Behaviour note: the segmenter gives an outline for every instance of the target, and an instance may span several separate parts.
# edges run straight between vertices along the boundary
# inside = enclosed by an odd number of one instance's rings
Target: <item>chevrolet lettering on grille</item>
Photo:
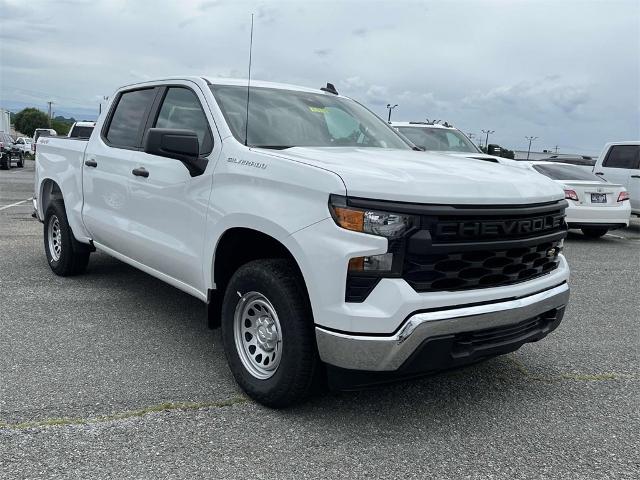
[[[559,228],[562,224],[564,216],[563,214],[557,214],[532,218],[508,220],[499,220],[493,221],[489,220],[477,221],[440,222],[436,226],[436,237],[446,239],[479,237],[500,237],[519,236],[534,233],[542,232]]]

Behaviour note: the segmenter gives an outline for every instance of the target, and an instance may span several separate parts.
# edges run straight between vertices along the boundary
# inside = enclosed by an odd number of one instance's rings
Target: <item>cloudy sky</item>
[[[483,128],[497,131],[490,140],[511,148],[526,148],[525,135],[539,136],[534,145],[539,150],[559,145],[559,152],[598,153],[605,142],[640,138],[640,0],[580,1],[445,1],[330,1],[134,0],[0,0],[0,106],[14,110],[27,104],[45,108],[47,100],[53,100],[56,113],[74,112],[86,115],[97,110],[101,96],[110,95],[120,85],[166,75],[197,74],[246,78],[250,13],[255,13],[253,77],[259,79],[321,87],[329,80],[343,93],[358,99],[384,117],[387,103],[399,104],[392,116],[397,120],[442,119],[477,135]]]

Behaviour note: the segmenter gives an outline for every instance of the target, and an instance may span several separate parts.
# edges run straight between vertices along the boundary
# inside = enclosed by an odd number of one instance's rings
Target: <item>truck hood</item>
[[[460,158],[453,163],[447,155],[408,150],[344,147],[294,147],[278,152],[278,155],[334,172],[342,178],[349,196],[421,203],[448,204],[517,204],[540,203],[564,199],[564,192],[560,186],[546,177],[524,169],[511,168],[497,163]]]

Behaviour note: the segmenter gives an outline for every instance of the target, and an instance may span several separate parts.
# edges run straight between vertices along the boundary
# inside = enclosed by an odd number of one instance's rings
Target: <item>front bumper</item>
[[[341,369],[372,372],[393,372],[410,374],[440,370],[472,362],[486,357],[505,353],[515,350],[525,343],[540,340],[559,325],[569,298],[569,287],[565,282],[554,287],[535,294],[509,300],[450,308],[417,312],[409,316],[396,332],[389,336],[347,334],[316,326],[316,337],[320,358],[329,365]]]

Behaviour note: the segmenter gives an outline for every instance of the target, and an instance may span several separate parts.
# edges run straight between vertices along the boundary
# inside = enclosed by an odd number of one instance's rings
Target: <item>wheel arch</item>
[[[209,299],[209,323],[211,327],[219,327],[219,316],[222,300],[226,286],[236,270],[243,265],[254,260],[276,258],[284,258],[290,260],[299,275],[308,301],[309,301],[309,292],[304,274],[296,257],[292,251],[292,245],[287,245],[286,239],[279,239],[262,231],[247,227],[230,227],[219,238],[215,247],[211,267],[211,278],[215,285],[215,289],[210,289],[208,293]]]

